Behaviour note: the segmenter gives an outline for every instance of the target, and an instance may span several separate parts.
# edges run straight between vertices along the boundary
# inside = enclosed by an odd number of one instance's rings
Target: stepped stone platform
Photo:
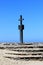
[[[23,44],[19,44],[18,42],[18,44],[14,43],[9,44],[11,43],[0,43],[0,49],[6,50],[5,51],[5,53],[3,55],[4,58],[7,58],[17,60],[38,60],[43,61],[43,43],[30,43],[26,44],[28,43]]]

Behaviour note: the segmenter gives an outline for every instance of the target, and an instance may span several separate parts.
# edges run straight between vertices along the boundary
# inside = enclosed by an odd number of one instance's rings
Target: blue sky
[[[20,38],[19,33],[18,26],[20,22],[18,20],[20,15],[23,15],[24,20],[23,23],[25,27],[24,32],[24,42],[43,42],[43,0],[0,0],[0,42],[19,42],[19,36]]]

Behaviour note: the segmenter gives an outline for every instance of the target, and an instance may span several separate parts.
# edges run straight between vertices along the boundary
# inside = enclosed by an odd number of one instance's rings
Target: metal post
[[[18,24],[18,27],[20,31],[20,43],[23,43],[23,33],[24,25],[22,24],[22,20],[25,20],[23,19],[22,19],[22,15],[20,15],[20,20],[19,18],[20,24],[19,26]]]

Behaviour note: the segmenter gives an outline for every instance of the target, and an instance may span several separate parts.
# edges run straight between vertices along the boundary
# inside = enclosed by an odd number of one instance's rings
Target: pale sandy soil
[[[0,49],[0,65],[43,65],[43,61],[31,61],[19,60],[15,60],[6,58],[3,56],[6,56],[6,54],[4,53],[8,52],[12,52],[14,51],[5,50],[7,49],[4,50]]]

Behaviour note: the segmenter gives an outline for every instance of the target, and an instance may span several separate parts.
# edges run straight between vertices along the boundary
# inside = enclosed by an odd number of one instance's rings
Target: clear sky
[[[24,20],[23,23],[25,27],[24,32],[24,42],[43,42],[43,0],[0,0],[0,42],[7,42],[5,41],[10,42],[19,42],[19,36],[20,38],[19,33],[18,26],[20,22],[18,20],[20,15],[23,15]]]

